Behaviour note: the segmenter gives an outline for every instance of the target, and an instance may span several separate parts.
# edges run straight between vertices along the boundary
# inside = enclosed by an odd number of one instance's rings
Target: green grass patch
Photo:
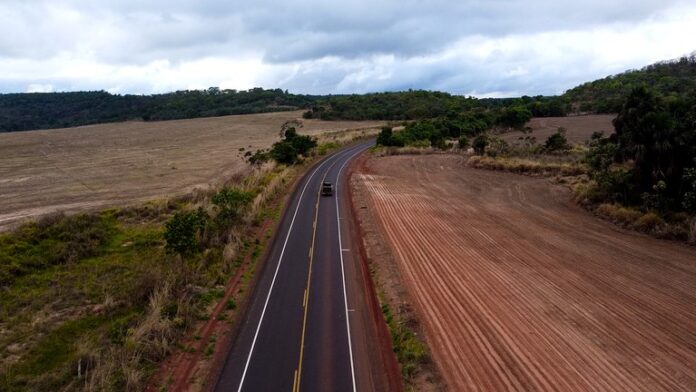
[[[317,154],[321,156],[325,155],[331,151],[336,149],[340,147],[339,143],[333,142],[326,142],[328,143],[323,143],[318,146],[315,150]]]
[[[46,334],[28,352],[21,361],[9,367],[0,377],[0,389],[8,391],[33,390],[58,390],[62,386],[76,378],[78,360],[84,356],[83,365],[86,370],[89,360],[89,354],[80,351],[80,347],[93,347],[96,352],[103,337],[123,322],[132,318],[132,313],[121,312],[101,315],[92,315],[66,322]]]
[[[406,324],[404,321],[395,316],[389,306],[383,302],[381,309],[389,329],[392,339],[392,347],[401,366],[402,376],[408,381],[414,376],[421,365],[425,364],[428,359],[428,351],[425,345]]]

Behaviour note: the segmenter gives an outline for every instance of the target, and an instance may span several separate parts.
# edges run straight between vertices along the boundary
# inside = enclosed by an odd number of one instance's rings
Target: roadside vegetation
[[[413,389],[414,380],[423,366],[430,366],[432,361],[427,347],[423,341],[418,337],[410,324],[414,324],[415,320],[407,320],[401,315],[395,315],[389,304],[383,299],[381,299],[382,304],[381,309],[391,335],[392,341],[391,341],[393,350],[400,365],[402,377],[405,384],[409,389]]]
[[[290,170],[272,163],[258,168],[235,187],[225,187],[216,192],[201,192],[186,198],[150,203],[136,207],[69,216],[53,215],[0,236],[0,271],[1,277],[0,344],[5,353],[0,360],[0,389],[9,391],[32,390],[141,390],[157,364],[177,348],[177,340],[198,321],[206,317],[208,307],[219,295],[225,282],[239,267],[249,241],[249,230],[266,218],[266,206],[284,187],[289,180]]]
[[[575,185],[577,196],[581,202],[595,207],[596,212],[624,225],[664,237],[696,243],[696,95],[692,94],[682,98],[664,97],[655,91],[639,86],[632,91],[614,122],[616,132],[607,138],[598,133],[593,136],[585,160],[588,170],[589,181]]]
[[[248,153],[248,161],[253,164],[258,164],[272,160],[282,164],[294,164],[301,161],[304,157],[308,156],[308,153],[318,145],[316,138],[305,135],[299,135],[294,125],[282,129],[283,139],[277,142],[268,150],[257,150],[254,154]],[[324,146],[321,151],[325,153],[328,147]]]
[[[277,145],[286,144],[298,149],[292,159],[272,154],[262,162],[255,162],[246,176],[233,179],[226,185],[214,190],[200,190],[184,197],[78,215],[54,214],[0,235],[0,352],[0,391],[45,390],[77,390],[100,391],[142,390],[161,362],[175,350],[191,350],[190,346],[181,346],[182,338],[196,330],[196,325],[208,319],[211,311],[224,296],[225,285],[232,276],[243,272],[242,280],[249,284],[257,260],[270,233],[264,233],[261,241],[253,236],[264,223],[279,218],[277,206],[290,182],[302,169],[293,163],[309,163],[311,157],[338,148],[345,142],[370,133],[364,130],[352,134],[351,139],[342,140],[338,134],[318,148],[316,139],[296,134],[293,128]],[[225,298],[224,312],[217,319],[232,322],[246,291],[240,288],[231,298]],[[204,357],[209,359],[215,348],[215,334],[205,344]],[[246,271],[243,262],[250,254],[252,263]]]

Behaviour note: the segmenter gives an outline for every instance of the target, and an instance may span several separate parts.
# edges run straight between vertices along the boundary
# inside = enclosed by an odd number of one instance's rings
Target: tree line
[[[596,192],[590,197],[598,201],[613,201],[626,205],[639,206],[646,210],[656,210],[661,212],[682,211],[692,214],[696,213],[696,89],[681,97],[665,96],[658,91],[641,86],[633,89],[623,104],[614,122],[615,133],[608,137],[598,133],[593,136],[586,158],[590,176],[597,183]]]
[[[490,98],[480,99],[434,91],[415,90],[347,95],[310,95],[294,94],[278,89],[254,88],[246,91],[224,90],[214,87],[203,90],[191,90],[152,95],[117,95],[102,91],[83,92],[0,94],[0,132],[66,127],[131,120],[153,121],[305,109],[304,118],[327,120],[389,120],[394,121],[432,119],[479,111],[508,114],[514,117],[517,112],[527,112],[536,117],[553,117],[576,113],[618,113],[630,92],[637,87],[644,85],[653,89],[668,101],[678,99],[696,89],[696,54],[676,60],[658,63],[646,67],[580,85],[559,96],[525,96],[514,98]]]
[[[204,90],[191,90],[155,95],[119,95],[101,91],[79,92],[0,94],[0,132],[6,132],[67,127],[132,120],[154,121],[268,112],[290,110],[307,107],[317,98],[315,96],[291,94],[284,90],[255,88],[246,91],[224,90],[214,87]]]

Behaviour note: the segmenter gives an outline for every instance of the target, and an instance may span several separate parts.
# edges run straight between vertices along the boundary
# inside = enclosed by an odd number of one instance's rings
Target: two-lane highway
[[[350,254],[350,239],[343,229],[343,217],[349,213],[347,203],[341,201],[347,191],[343,185],[346,165],[359,154],[372,145],[370,140],[339,151],[319,162],[300,182],[290,201],[270,249],[269,256],[251,298],[249,307],[216,386],[216,391],[335,391],[379,390],[381,372],[368,357],[374,352],[372,331],[364,317],[357,317],[362,303],[356,258]],[[331,182],[335,187],[333,196],[320,196],[320,186],[323,181]]]

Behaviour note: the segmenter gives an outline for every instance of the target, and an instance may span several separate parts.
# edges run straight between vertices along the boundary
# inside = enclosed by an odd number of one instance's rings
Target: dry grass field
[[[301,119],[301,111],[251,115],[240,115],[210,118],[156,122],[131,122],[88,126],[76,128],[9,133],[0,133],[0,230],[10,227],[25,219],[58,210],[73,211],[131,203],[143,200],[186,193],[197,187],[205,186],[230,177],[246,169],[243,153],[269,147],[278,140],[281,125],[289,120]],[[315,135],[332,131],[379,126],[380,122],[330,122],[315,120],[301,120],[304,126],[298,132]]]
[[[614,129],[612,122],[616,115],[609,115],[593,115],[558,117],[534,118],[527,124],[532,130],[531,136],[536,137],[538,143],[542,143],[552,134],[556,132],[559,127],[567,129],[566,136],[570,144],[582,144],[589,139],[594,131],[602,131],[606,135],[613,133]],[[519,137],[526,135],[518,131],[501,134],[501,138],[509,143],[513,143],[517,142]]]
[[[465,157],[446,155],[372,157],[353,178],[357,189],[364,189],[366,205],[390,249],[404,285],[425,328],[426,339],[451,391],[543,390],[548,391],[696,391],[696,248],[625,231],[594,217],[575,205],[566,189],[542,179],[465,167]]]

